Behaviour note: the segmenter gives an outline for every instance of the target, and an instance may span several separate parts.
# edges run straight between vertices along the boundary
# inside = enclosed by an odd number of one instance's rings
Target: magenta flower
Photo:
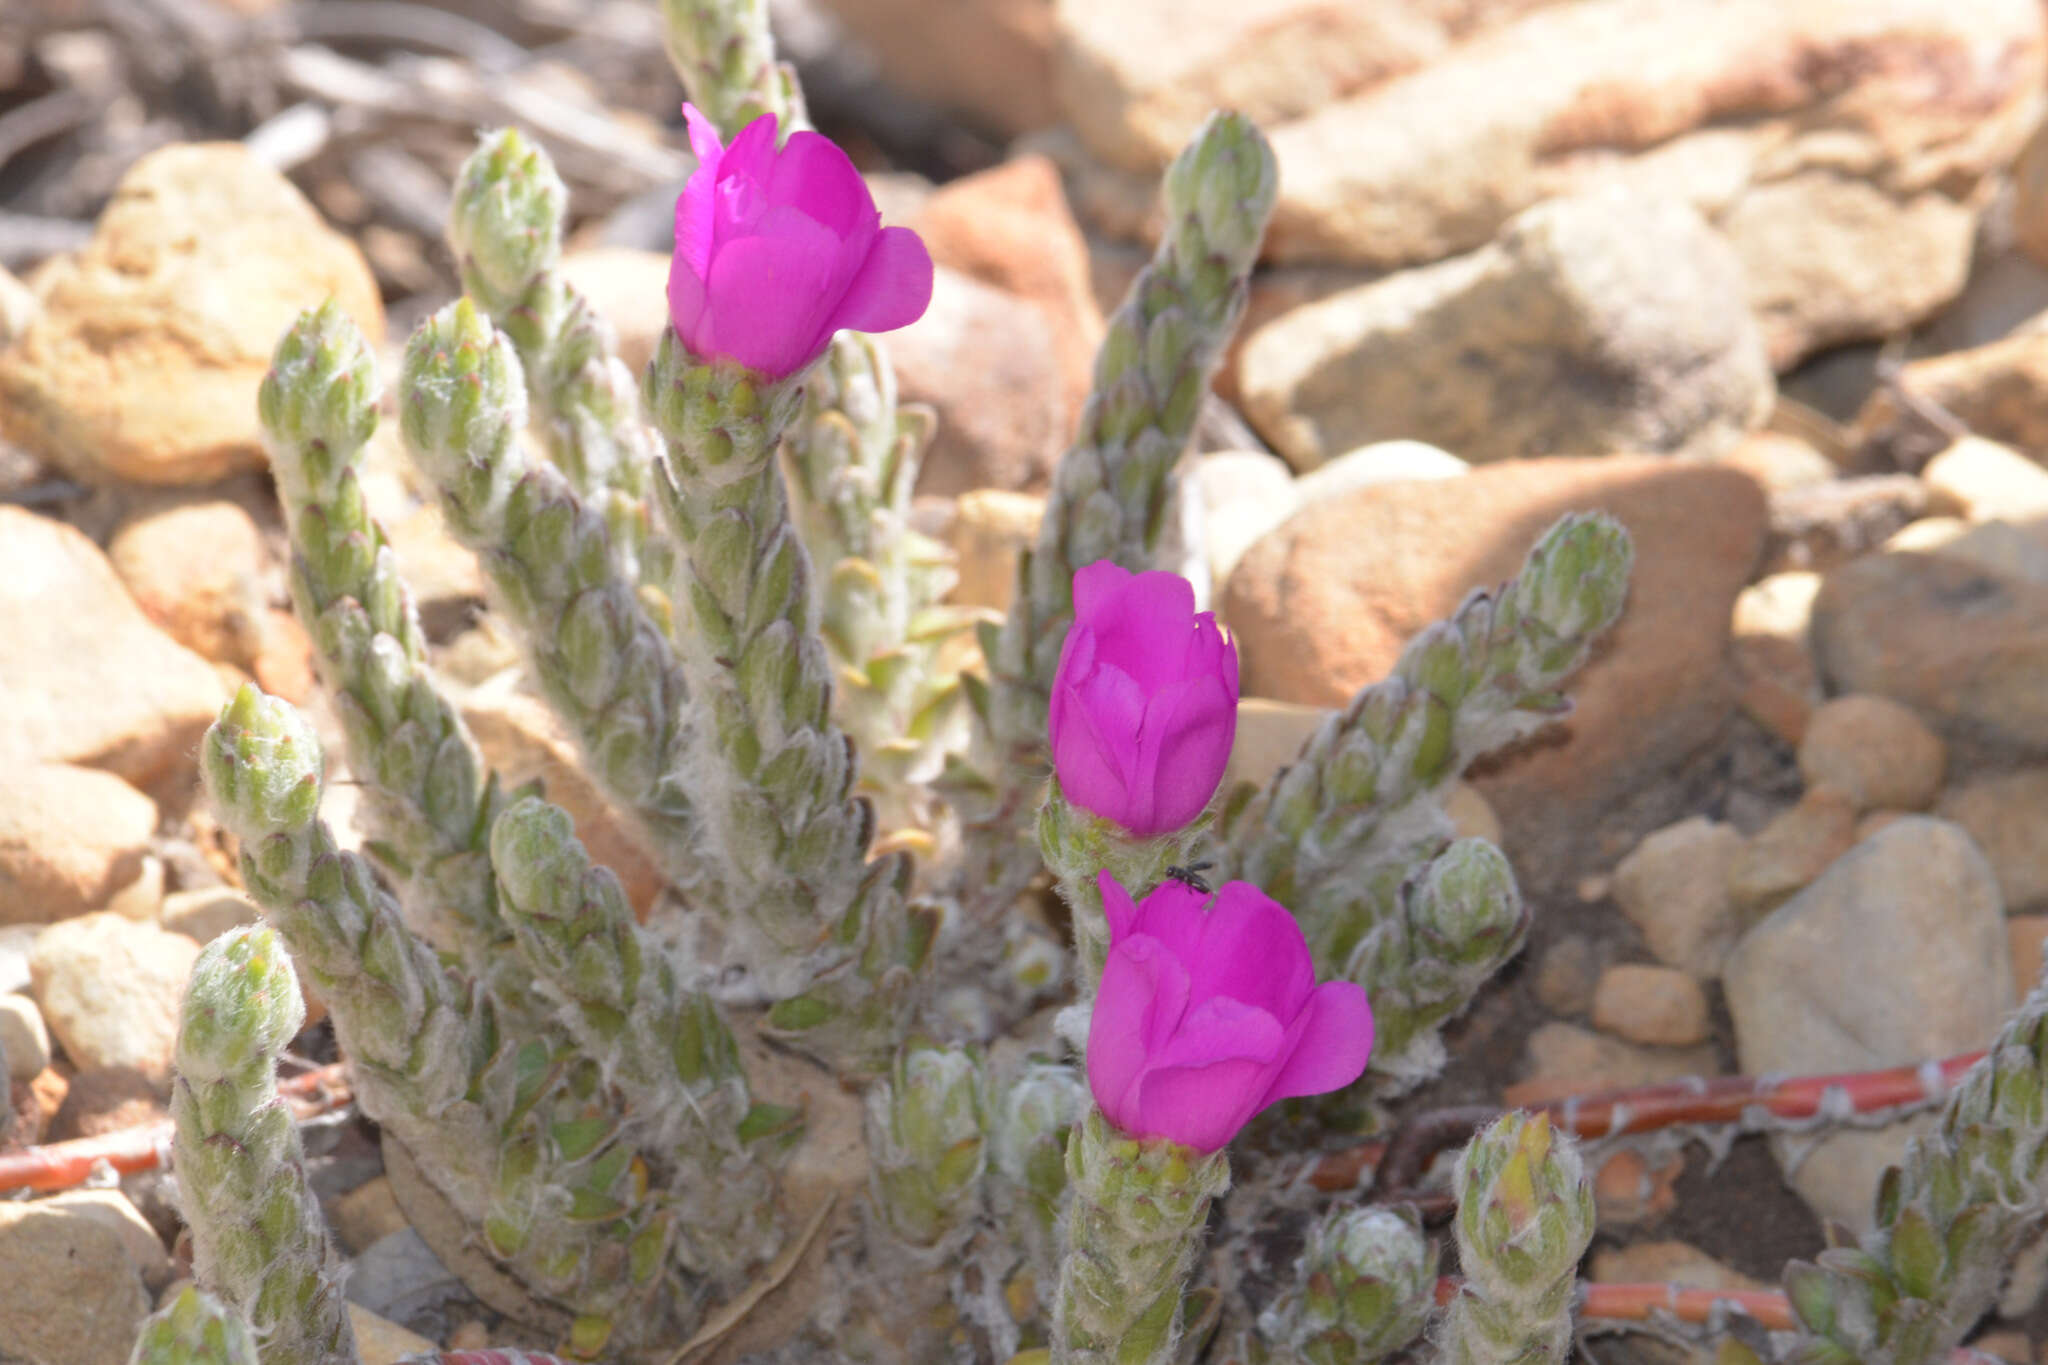
[[[1292,914],[1250,883],[1235,880],[1221,887],[1206,910],[1202,894],[1175,879],[1162,884],[1139,906],[1106,870],[1097,877],[1111,934],[1111,949],[1093,1008],[1086,1057],[1089,1085],[1099,1107],[1117,1127],[1135,1136],[1164,1138],[1207,1153],[1223,1147],[1258,1111],[1283,1098],[1324,1093],[1347,1086],[1362,1074],[1373,1044],[1374,1022],[1365,991],[1349,981],[1316,984],[1309,948]]]
[[[1176,574],[1154,571],[1136,575],[1105,559],[1080,569],[1073,579],[1074,619],[1063,646],[1050,697],[1049,738],[1060,788],[1067,799],[1141,837],[1186,826],[1206,806],[1222,777],[1234,740],[1240,674],[1236,649],[1209,613],[1195,613],[1192,585]]]
[[[774,380],[797,372],[821,354],[837,329],[882,332],[906,326],[924,313],[931,295],[934,265],[917,234],[903,227],[883,228],[867,186],[842,150],[818,133],[799,130],[778,150],[775,116],[753,120],[727,148],[705,116],[686,103],[683,110],[698,165],[677,201],[674,252],[668,288],[671,321],[681,339],[698,358],[733,360]]]

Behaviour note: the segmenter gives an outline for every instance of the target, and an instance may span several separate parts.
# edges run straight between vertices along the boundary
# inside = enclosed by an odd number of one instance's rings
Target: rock
[[[2023,452],[2048,453],[2048,330],[2038,318],[2012,335],[1974,348],[1910,361],[1900,369],[1895,383],[1905,391],[1946,412],[1977,437]],[[1938,429],[1898,401],[1887,385],[1875,389],[1854,420],[1850,437],[1861,459],[1877,467],[1919,468],[1955,443],[1952,431]]]
[[[1981,521],[1996,518],[2012,521],[2048,517],[2048,469],[2005,445],[1976,436],[1964,436],[1938,455],[1921,471],[1921,479],[1938,494],[1953,500],[1968,519]]]
[[[1539,200],[1611,180],[1685,195],[1724,231],[1743,262],[1747,296],[1779,367],[1832,342],[1884,335],[1932,312],[1963,287],[1975,221],[1990,186],[2031,132],[2042,78],[2042,17],[2030,0],[1990,0],[1966,6],[1911,0],[1845,5],[1823,0],[1680,0],[1651,8],[1618,0],[1544,7],[1465,43],[1423,68],[1273,130],[1282,188],[1265,249],[1276,262],[1338,261],[1389,268],[1434,261],[1482,245],[1504,221]]]
[[[825,0],[825,5],[877,59],[886,85],[956,112],[1004,140],[1057,121],[1058,110],[1054,95],[1053,50],[1056,39],[1052,7],[1043,0],[952,0],[938,8],[916,0]]]
[[[182,994],[200,946],[186,937],[103,912],[59,922],[39,934],[31,961],[32,991],[59,1045],[79,1069],[132,1065],[160,1088],[168,1085]]]
[[[142,1321],[150,1311],[150,1300],[122,1233],[99,1218],[49,1199],[0,1203],[0,1281],[8,1290],[0,1299],[0,1341],[7,1342],[7,1355],[40,1365],[119,1365],[127,1359]]]
[[[1664,1082],[1691,1076],[1712,1076],[1719,1070],[1713,1048],[1704,1046],[1679,1049],[1648,1049],[1569,1023],[1547,1022],[1536,1029],[1528,1041],[1528,1078],[1504,1089],[1502,1103],[1513,1108],[1547,1102],[1566,1095]]]
[[[955,552],[958,579],[948,599],[958,605],[984,607],[1006,612],[1014,596],[1019,554],[1035,542],[1044,515],[1044,496],[988,488],[961,494],[941,539]]]
[[[41,931],[41,925],[0,926],[0,995],[27,991],[30,979],[28,965],[35,939]]]
[[[1589,1278],[1596,1283],[1671,1283],[1682,1288],[1721,1291],[1751,1291],[1769,1287],[1728,1267],[1683,1241],[1662,1241],[1607,1248],[1593,1253]]]
[[[164,897],[165,870],[163,860],[153,854],[142,857],[139,875],[116,890],[106,903],[104,909],[138,922],[153,923],[159,918]]]
[[[1911,522],[1926,515],[1933,501],[1925,484],[1909,475],[1874,475],[1803,486],[1774,493],[1770,499],[1771,535],[1765,558],[1765,571],[1772,574],[1788,571],[1823,571],[1876,549]]]
[[[343,1246],[352,1253],[359,1254],[384,1237],[403,1230],[409,1226],[393,1192],[389,1177],[380,1175],[332,1201],[329,1218]]]
[[[165,898],[158,921],[166,930],[184,935],[203,946],[230,929],[259,922],[261,915],[258,907],[242,892],[225,887],[176,892]]]
[[[1069,411],[1047,397],[1061,392],[1065,382],[1054,328],[1039,308],[954,270],[937,269],[931,304],[921,320],[888,337],[902,401],[928,403],[938,411],[939,425],[918,476],[919,493],[957,495],[980,487],[1041,492],[1075,428]]]
[[[1839,468],[1828,456],[1804,439],[1779,431],[1766,429],[1750,433],[1720,457],[1721,462],[1746,472],[1772,493],[1828,482],[1839,476]]]
[[[1264,787],[1282,767],[1295,761],[1309,738],[1332,712],[1328,707],[1281,701],[1246,695],[1239,702],[1233,747],[1220,790],[1227,792],[1240,783]]]
[[[2048,908],[2048,788],[2048,767],[2037,767],[1977,778],[1944,792],[1935,813],[1965,829],[1987,859],[1998,882],[2003,902],[2009,912]]]
[[[157,805],[119,778],[100,771],[52,763],[27,763],[15,766],[0,788],[0,924],[62,920],[106,906],[115,893],[141,877],[149,841],[158,823]]]
[[[51,1046],[48,1031],[40,1012],[32,999],[26,995],[10,992],[0,995],[0,1057],[6,1058],[6,1067],[0,1078],[24,1082],[32,1079],[51,1063]]]
[[[1458,457],[1420,440],[1389,440],[1371,443],[1335,457],[1306,472],[1294,483],[1298,504],[1303,505],[1340,496],[1354,489],[1382,483],[1459,477],[1469,471],[1471,465]]]
[[[23,334],[41,312],[41,305],[33,291],[13,274],[0,267],[0,349],[4,349]]]
[[[1360,688],[1385,676],[1407,641],[1428,624],[1449,616],[1473,587],[1497,584],[1518,572],[1529,546],[1563,513],[1599,507],[1617,516],[1632,534],[1636,560],[1628,610],[1592,662],[1567,687],[1576,705],[1563,742],[1531,747],[1474,781],[1499,815],[1519,874],[1529,886],[1572,875],[1573,850],[1591,847],[1593,825],[1625,796],[1712,745],[1732,714],[1736,687],[1724,660],[1733,598],[1748,581],[1763,536],[1763,496],[1748,477],[1723,469],[1654,458],[1523,461],[1477,469],[1458,480],[1372,486],[1302,510],[1248,551],[1225,587],[1220,611],[1238,637],[1245,693],[1325,706],[1342,706]]]
[[[1088,245],[1068,205],[1056,165],[1044,156],[1026,154],[993,168],[953,180],[930,195],[911,220],[936,262],[1037,307],[1048,323],[1060,376],[1057,390],[1066,430],[1072,430],[1091,385],[1095,354],[1104,334],[1104,320],[1091,288]]]
[[[1814,602],[1811,636],[1815,660],[1830,691],[1884,695],[1911,707],[1951,745],[1991,751],[2008,759],[2020,755],[2048,756],[2048,649],[2048,586],[1942,554],[1886,553],[1865,556],[1830,572]]]
[[[1685,1157],[1682,1151],[1665,1152],[1654,1167],[1641,1151],[1621,1149],[1602,1159],[1593,1177],[1598,1230],[1606,1232],[1660,1219],[1677,1206],[1675,1183],[1685,1170]]]
[[[1557,1015],[1576,1015],[1585,1013],[1591,1006],[1600,975],[1599,953],[1592,941],[1583,935],[1569,934],[1558,940],[1544,954],[1533,978],[1533,989],[1537,1000],[1544,1008]]]
[[[255,393],[279,338],[300,312],[333,296],[374,344],[383,334],[378,285],[354,244],[328,228],[290,182],[237,143],[174,144],[143,156],[124,174],[85,249],[48,269],[38,284],[45,312],[0,359],[0,420],[11,438],[89,482],[123,479],[162,484],[203,484],[264,463]]]
[[[1964,830],[1945,821],[1909,815],[1896,820],[1844,855],[1815,882],[1749,931],[1728,959],[1723,978],[1742,1070],[1749,1073],[1828,1073],[1907,1064],[1982,1047],[2014,1004],[2003,910],[1993,872]],[[1820,1217],[1868,1231],[1876,1181],[1884,1166],[1899,1159],[1912,1122],[1872,1132],[1842,1133],[1825,1139],[1787,1179]]]
[[[1708,1028],[1708,1004],[1704,993],[1693,977],[1675,968],[1634,964],[1616,964],[1602,973],[1594,991],[1591,1006],[1594,1026],[1631,1042],[1654,1046],[1683,1047],[1704,1042]]]
[[[1842,696],[1821,705],[1814,712],[1796,755],[1801,775],[1810,788],[1825,784],[1846,795],[1861,810],[1876,808],[1923,810],[1940,791],[1946,768],[1946,746],[1908,707],[1879,696]]]
[[[396,1365],[409,1358],[424,1356],[431,1357],[438,1353],[435,1343],[384,1318],[352,1301],[347,1307],[361,1365]]]
[[[1795,805],[1784,811],[1749,840],[1729,871],[1729,891],[1737,907],[1750,915],[1773,908],[1810,883],[1855,843],[1857,805],[1848,795],[1831,787],[1817,786],[1808,790]]]
[[[620,358],[636,377],[643,373],[663,330],[668,324],[666,289],[672,258],[665,252],[614,246],[596,246],[565,252],[561,267],[564,277],[615,330]]]
[[[2048,948],[2048,914],[2009,914],[2006,923],[2015,995],[2019,998],[2031,993],[2042,977],[2044,961],[2044,948]]]
[[[1461,780],[1452,783],[1445,789],[1441,798],[1445,815],[1450,819],[1456,838],[1482,838],[1498,847],[1504,842],[1504,830],[1488,799],[1475,787]]]
[[[49,1139],[68,1140],[101,1136],[168,1120],[169,1112],[151,1078],[130,1065],[89,1068],[75,1074],[50,1122]]]
[[[1732,628],[1735,637],[1764,636],[1803,642],[1808,632],[1813,601],[1821,586],[1821,575],[1808,571],[1789,571],[1770,575],[1743,589],[1735,601]]]
[[[642,921],[666,883],[651,856],[588,775],[577,746],[548,707],[532,696],[480,690],[461,704],[461,716],[487,763],[509,788],[540,779],[550,801],[568,813],[592,861],[610,868],[618,877],[629,902]]]
[[[1491,0],[1477,4],[1418,6],[1398,0],[1234,0],[1101,4],[1086,0],[1056,0],[1059,43],[1056,64],[1059,104],[1094,153],[1110,163],[1137,172],[1157,172],[1171,160],[1213,108],[1233,108],[1263,127],[1276,127],[1440,58],[1452,45],[1546,0]]]
[[[1658,959],[1703,980],[1714,979],[1743,927],[1729,889],[1729,876],[1743,852],[1745,840],[1736,828],[1696,816],[1652,833],[1616,868],[1613,886],[1614,899]]]
[[[162,634],[138,609],[97,547],[74,528],[17,508],[0,506],[0,559],[9,569],[0,579],[0,717],[0,759],[65,761],[104,769],[142,786],[193,760],[201,735],[226,697],[212,666]]]
[[[351,1276],[344,1287],[349,1301],[379,1314],[401,1321],[468,1293],[461,1280],[437,1258],[418,1232],[407,1225],[378,1240],[353,1259]]]
[[[2034,524],[2037,529],[2031,533],[2002,520],[1989,520],[1972,525],[1955,520],[1956,532],[1938,540],[1931,532],[1926,537],[1928,544],[1903,546],[1904,531],[1887,544],[1887,549],[1919,549],[1974,563],[1994,572],[2048,586],[2048,518]]]
[[[1493,243],[1465,256],[1354,288],[1280,317],[1246,340],[1238,370],[1246,416],[1299,469],[1313,468],[1335,452],[1386,438],[1418,437],[1477,464],[1528,456],[1646,452],[1719,453],[1766,420],[1774,385],[1756,325],[1743,304],[1741,266],[1728,248],[1687,204],[1608,188],[1540,204],[1513,220]]]
[[[271,594],[269,563],[262,532],[246,509],[232,500],[169,500],[143,510],[119,527],[108,547],[109,560],[144,613],[174,639],[204,658],[250,667],[258,654]]]
[[[1194,467],[1204,506],[1204,540],[1212,584],[1223,585],[1245,551],[1294,512],[1299,504],[1294,476],[1288,465],[1270,455],[1255,451],[1226,451],[1202,456]]]
[[[1737,705],[1744,714],[1785,745],[1795,747],[1802,741],[1812,708],[1820,699],[1818,676],[1803,642],[1767,635],[1739,635],[1732,641],[1729,658],[1739,686]]]
[[[141,1274],[145,1286],[153,1291],[169,1283],[173,1272],[172,1261],[161,1239],[142,1212],[119,1189],[74,1189],[55,1194],[40,1201],[44,1206],[65,1215],[91,1220],[113,1231],[119,1238],[129,1264]]]

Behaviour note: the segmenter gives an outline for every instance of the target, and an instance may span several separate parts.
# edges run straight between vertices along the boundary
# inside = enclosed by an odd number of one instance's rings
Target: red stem
[[[1866,1113],[1944,1097],[1983,1053],[1976,1051],[1916,1065],[1869,1071],[1780,1079],[1743,1076],[1692,1079],[1560,1097],[1525,1109],[1548,1114],[1557,1126],[1584,1140],[1635,1134],[1687,1123],[1729,1123],[1739,1121],[1747,1109],[1760,1106],[1775,1117],[1796,1121],[1819,1115],[1828,1091],[1840,1088],[1855,1112]],[[1310,1178],[1317,1188],[1334,1192],[1353,1188],[1366,1166],[1376,1166],[1375,1188],[1400,1191],[1417,1183],[1437,1153],[1461,1143],[1503,1111],[1496,1108],[1475,1106],[1425,1111],[1407,1117],[1387,1142],[1362,1144],[1325,1155]]]
[[[32,1147],[18,1153],[0,1154],[0,1192],[22,1189],[50,1192],[76,1187],[86,1180],[98,1162],[106,1162],[115,1172],[126,1175],[160,1168],[170,1147],[175,1125],[168,1120],[99,1136]],[[301,1121],[331,1112],[350,1102],[351,1096],[344,1063],[334,1063],[278,1082],[278,1089]]]

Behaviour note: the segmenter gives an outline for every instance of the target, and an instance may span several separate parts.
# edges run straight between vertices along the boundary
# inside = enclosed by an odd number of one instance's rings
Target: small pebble
[[[488,1327],[479,1319],[469,1319],[457,1325],[448,1335],[445,1347],[451,1351],[474,1351],[486,1349],[490,1343]]]
[[[1704,980],[1716,977],[1742,926],[1729,891],[1729,873],[1744,849],[1744,838],[1736,828],[1697,816],[1652,833],[1615,870],[1613,891],[1620,909],[1641,932],[1653,956]]]
[[[1595,1026],[1633,1043],[1680,1048],[1705,1041],[1708,1029],[1708,1004],[1703,990],[1691,976],[1675,968],[1635,964],[1622,964],[1610,967],[1600,976],[1592,996],[1592,1015]]]
[[[1924,810],[1940,792],[1947,761],[1946,745],[1911,709],[1886,697],[1855,695],[1836,698],[1814,709],[1797,752],[1800,771],[1809,788],[1825,785],[1837,789],[1861,809],[1884,808],[1903,810]]]
[[[48,1031],[40,1012],[32,999],[19,993],[0,994],[0,1056],[4,1056],[7,1064],[5,1078],[20,1081],[29,1081],[46,1068],[51,1061],[51,1045]]]
[[[1537,1001],[1554,1014],[1565,1016],[1583,1014],[1593,1001],[1595,985],[1599,977],[1598,951],[1593,943],[1584,935],[1568,935],[1554,943],[1543,956],[1535,974],[1533,986]]]
[[[1846,794],[1826,785],[1810,788],[1797,804],[1782,813],[1749,841],[1729,871],[1728,890],[1737,906],[1755,916],[1778,906],[1816,879],[1855,842],[1856,804]]]

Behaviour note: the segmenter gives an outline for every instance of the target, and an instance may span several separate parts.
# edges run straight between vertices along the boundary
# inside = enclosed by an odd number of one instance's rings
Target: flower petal
[[[1149,695],[1186,676],[1185,662],[1194,636],[1194,598],[1192,585],[1180,575],[1159,571],[1136,574],[1121,591],[1105,599],[1091,616],[1101,659],[1128,673]]]
[[[1199,961],[1207,931],[1206,896],[1177,880],[1168,879],[1146,895],[1132,924],[1132,932],[1159,940],[1192,973],[1192,966]]]
[[[1236,706],[1218,677],[1207,674],[1167,685],[1148,702],[1138,734],[1137,752],[1129,777],[1135,821],[1125,823],[1134,834],[1156,834],[1179,828],[1196,818],[1214,795],[1229,758],[1236,727]]]
[[[868,187],[846,153],[831,140],[813,131],[793,132],[776,157],[762,185],[771,205],[795,207],[842,239],[870,241],[880,219]]]
[[[772,379],[785,377],[812,361],[822,348],[819,334],[820,292],[828,282],[836,262],[837,242],[827,230],[797,214],[775,215],[772,234],[743,236],[720,245],[713,258],[708,282],[709,352],[737,361]]]
[[[1196,1001],[1222,996],[1266,1012],[1283,1023],[1292,1021],[1306,1006],[1315,988],[1314,965],[1301,929],[1291,913],[1250,882],[1232,881],[1217,889],[1207,920],[1198,955],[1183,958],[1191,975],[1191,990]]]
[[[1108,559],[1102,559],[1085,566],[1075,573],[1073,583],[1073,603],[1076,622],[1092,623],[1109,599],[1116,595],[1136,575]]]
[[[1267,1010],[1226,997],[1202,997],[1198,981],[1190,980],[1190,1004],[1174,1032],[1151,1053],[1150,1062],[1155,1067],[1204,1067],[1227,1061],[1250,1060],[1278,1069],[1283,1061],[1281,1050],[1286,1040],[1286,1030]],[[1263,1095],[1263,1086],[1256,1094]]]
[[[1064,720],[1051,754],[1064,797],[1082,808],[1121,823],[1131,804],[1126,774],[1132,757],[1132,740],[1120,736],[1115,724],[1117,709],[1129,710],[1127,702],[1119,702],[1113,688],[1085,695],[1070,683],[1062,688],[1068,695],[1063,704]]]
[[[1306,1021],[1290,1054],[1262,1100],[1260,1108],[1284,1098],[1321,1094],[1343,1088],[1358,1079],[1368,1063],[1374,1039],[1374,1022],[1366,992],[1353,982],[1337,981],[1315,986],[1303,1011]]]
[[[1102,869],[1097,876],[1097,889],[1102,901],[1106,920],[1108,924],[1112,948],[1132,933],[1139,915],[1139,908],[1129,893],[1108,869]]]
[[[1226,1145],[1260,1108],[1258,1102],[1271,1066],[1258,1061],[1243,1058],[1199,1067],[1168,1067],[1149,1070],[1138,1079],[1134,1104],[1129,1106],[1138,1126],[1134,1127],[1111,1116],[1122,1128],[1137,1135],[1163,1137],[1203,1152],[1213,1152]]]
[[[707,295],[704,283],[688,258],[684,245],[683,200],[678,200],[677,249],[672,261],[668,279],[667,296],[670,320],[678,336],[692,353],[702,358],[708,356],[708,339],[704,325]]]
[[[831,315],[831,328],[875,333],[895,330],[915,322],[927,311],[933,291],[934,267],[928,250],[918,234],[902,226],[883,228],[872,240],[848,288]]]
[[[1136,1090],[1153,1049],[1169,1038],[1187,1004],[1188,979],[1185,971],[1159,941],[1140,935],[1118,944],[1109,954],[1093,1008],[1086,1052],[1086,1069],[1092,1094],[1107,1116],[1128,1131],[1136,1118]]]
[[[740,177],[765,187],[773,173],[777,157],[778,120],[775,114],[762,114],[750,122],[726,147],[720,159],[720,179]]]

